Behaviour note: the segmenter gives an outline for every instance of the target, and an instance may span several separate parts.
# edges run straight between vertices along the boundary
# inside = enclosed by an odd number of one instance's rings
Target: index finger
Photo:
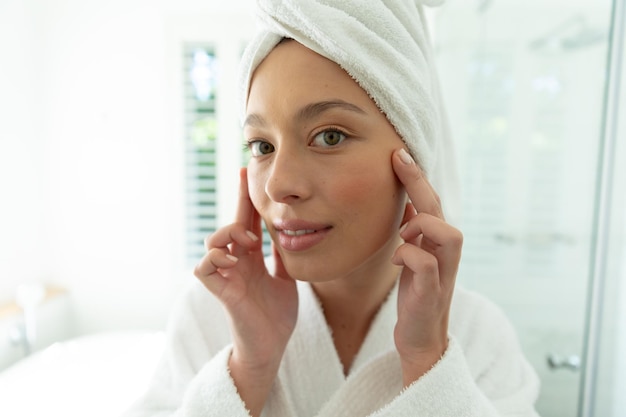
[[[253,226],[253,221],[254,209],[249,195],[247,175],[247,168],[240,168],[240,184],[237,208],[234,222],[243,224],[247,230],[251,230]]]
[[[405,187],[409,198],[415,209],[418,213],[424,212],[444,220],[444,217],[439,198],[426,177],[425,174],[405,149],[401,149],[394,152],[392,165],[397,177]]]

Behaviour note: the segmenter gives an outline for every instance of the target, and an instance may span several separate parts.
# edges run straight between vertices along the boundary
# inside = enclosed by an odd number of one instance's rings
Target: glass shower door
[[[607,84],[604,114],[602,150],[597,182],[598,196],[595,213],[596,232],[594,239],[593,254],[594,260],[593,277],[590,296],[589,332],[581,402],[581,416],[621,417],[626,415],[626,355],[626,274],[626,50],[626,0],[614,0],[613,5]]]
[[[537,406],[542,417],[571,417],[577,415],[581,378],[580,368],[584,345],[598,150],[601,131],[611,1],[509,0],[495,1],[447,2],[435,17],[435,45],[444,94],[457,146],[462,188],[462,220],[460,226],[465,236],[464,254],[459,275],[459,284],[485,294],[502,307],[515,325],[525,352],[542,379],[542,390]]]

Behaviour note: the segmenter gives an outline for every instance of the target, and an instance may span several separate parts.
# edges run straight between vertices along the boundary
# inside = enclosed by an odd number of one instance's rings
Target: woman
[[[194,271],[200,283],[189,290],[172,322],[170,343],[151,389],[135,408],[136,415],[223,416],[533,416],[538,381],[522,355],[510,325],[495,307],[480,297],[454,287],[461,254],[462,233],[445,221],[440,200],[427,177],[436,177],[444,187],[441,144],[447,144],[437,90],[420,5],[400,0],[384,2],[307,1],[261,2],[260,13],[266,27],[249,48],[244,61],[244,133],[251,156],[247,169],[242,169],[240,195],[235,222],[207,238],[207,252]],[[273,241],[273,267],[267,269],[262,252],[261,222],[265,223]],[[418,56],[418,64],[405,67],[402,58]]]

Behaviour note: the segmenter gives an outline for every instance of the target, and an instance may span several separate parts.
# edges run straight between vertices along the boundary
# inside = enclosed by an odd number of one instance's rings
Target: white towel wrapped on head
[[[254,70],[283,37],[291,38],[341,66],[367,92],[394,127],[430,180],[442,200],[447,220],[454,223],[458,216],[458,177],[454,151],[446,114],[443,105],[429,36],[422,5],[440,5],[442,0],[257,0],[260,30],[245,51],[242,62],[241,85],[242,111],[244,116],[250,81]]]

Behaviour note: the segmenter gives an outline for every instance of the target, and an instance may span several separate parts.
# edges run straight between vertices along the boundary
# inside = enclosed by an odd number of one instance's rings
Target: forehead
[[[367,94],[356,82],[353,78],[336,63],[324,57],[295,41],[291,40],[277,45],[256,69],[252,77],[248,99],[247,112],[256,111],[256,107],[274,98],[278,98],[283,101],[291,101],[294,106],[300,101],[322,101],[331,97],[337,98],[363,106],[370,110],[377,111],[377,107]]]

